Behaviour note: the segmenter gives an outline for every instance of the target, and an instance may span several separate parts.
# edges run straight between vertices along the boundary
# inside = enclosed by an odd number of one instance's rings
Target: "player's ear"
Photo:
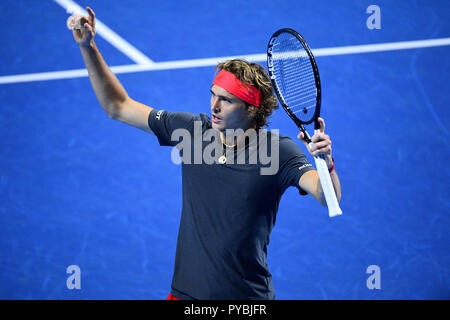
[[[256,122],[255,115],[256,115],[256,111],[257,111],[256,107],[247,103],[246,102],[246,107],[248,114],[249,119],[255,122]]]

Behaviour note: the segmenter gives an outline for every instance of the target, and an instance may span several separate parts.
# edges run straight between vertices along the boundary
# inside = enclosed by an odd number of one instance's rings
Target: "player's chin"
[[[225,128],[223,123],[222,122],[216,123],[218,122],[212,122],[212,127],[213,129],[222,130]]]

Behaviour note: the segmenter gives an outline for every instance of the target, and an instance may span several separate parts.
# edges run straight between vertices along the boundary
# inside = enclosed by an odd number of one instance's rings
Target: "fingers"
[[[327,134],[323,133],[319,132],[321,133],[317,133],[312,136],[314,137],[311,137],[311,142],[315,143],[323,140],[329,140],[330,138]]]
[[[88,18],[84,17],[82,17],[81,16],[80,21],[81,26],[84,26],[85,24],[90,22]]]
[[[87,32],[89,32],[92,37],[95,35],[95,15],[93,11],[89,7],[85,8],[87,9],[89,14],[89,18],[87,17],[81,17],[80,21],[81,25],[85,30]],[[81,34],[83,33],[82,31]]]
[[[319,132],[314,135],[311,139],[311,143],[309,146],[309,150],[311,154],[311,155],[315,156],[322,153],[326,153],[331,154],[331,149],[332,143],[329,136],[323,133]]]
[[[84,37],[82,36],[90,29],[86,26],[89,25],[89,20],[85,17],[81,17],[79,21],[79,28],[76,29],[80,32],[79,33],[80,37]]]
[[[311,155],[315,156],[322,153],[331,153],[331,141],[329,140],[325,140],[315,143],[311,143],[309,146],[309,151],[311,154]]]
[[[89,16],[83,16],[80,14],[74,14],[68,18],[67,23],[67,27],[73,31],[73,35],[75,40],[79,45],[84,46],[90,43],[95,35],[95,14],[90,7],[86,7],[86,10]]]
[[[94,30],[95,30],[95,14],[93,10],[89,7],[86,7],[86,9],[89,15],[90,21],[91,24]]]
[[[72,31],[75,38],[76,39],[80,39],[82,36],[81,30],[76,28],[73,28]]]
[[[303,143],[308,149],[308,143],[305,138],[305,136],[303,132],[300,132],[297,137],[299,139],[303,142]]]
[[[325,122],[323,118],[319,117],[318,120],[318,121],[320,125],[320,132],[322,132],[322,134],[325,130]]]
[[[332,144],[329,136],[324,133],[325,127],[325,123],[324,119],[319,117],[318,120],[320,127],[320,131],[315,134],[311,137],[311,142],[309,143],[306,141],[304,133],[300,132],[296,137],[301,140],[305,145],[312,156],[316,156],[322,154],[326,155],[331,156],[332,148],[331,149]]]
[[[84,26],[84,28],[88,30],[91,34],[92,35],[94,35],[94,31],[92,26],[88,23],[85,23]]]

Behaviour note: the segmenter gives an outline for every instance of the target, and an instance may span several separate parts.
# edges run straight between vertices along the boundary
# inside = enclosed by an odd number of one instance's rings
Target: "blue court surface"
[[[323,90],[322,115],[333,144],[333,154],[342,186],[342,216],[329,219],[327,211],[310,196],[300,197],[296,188],[289,188],[282,199],[268,250],[268,260],[277,299],[450,299],[450,164],[449,132],[450,116],[450,1],[327,0],[283,1],[211,1],[77,0],[79,7],[91,6],[104,27],[95,38],[103,55],[132,98],[153,107],[172,111],[209,112],[210,87],[214,74],[215,59],[232,56],[246,56],[266,66],[264,55],[270,34],[284,26],[300,31],[316,52]],[[171,148],[160,147],[154,136],[108,118],[98,103],[86,74],[80,52],[66,25],[68,0],[1,0],[0,5],[2,31],[0,88],[0,299],[164,299],[170,290],[181,207],[181,167],[171,161]],[[270,128],[293,138],[305,150],[303,145],[296,137],[299,130],[280,108],[272,115]],[[81,271],[81,288],[69,290],[66,284],[69,265],[78,265]],[[365,11],[372,3],[380,7],[381,29],[369,29],[366,23],[371,14]],[[373,277],[377,274],[380,286],[370,289]],[[378,266],[380,274],[371,273],[369,266]]]

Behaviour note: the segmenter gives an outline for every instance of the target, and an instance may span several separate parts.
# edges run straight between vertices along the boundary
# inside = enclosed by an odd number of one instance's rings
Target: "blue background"
[[[342,186],[341,217],[330,219],[326,210],[310,197],[299,197],[296,189],[290,187],[283,197],[269,247],[269,265],[278,299],[450,299],[449,216],[449,104],[450,46],[337,56],[317,57],[323,92],[323,116],[333,143],[334,157]],[[170,161],[170,148],[159,147],[156,137],[109,119],[99,105],[86,77],[69,79],[5,84],[0,85],[0,299],[164,299],[170,290],[181,205],[181,168]],[[366,9],[373,1],[164,1],[129,0],[125,1],[85,0],[76,2],[82,6],[91,5],[100,20],[156,62],[260,53],[264,53],[270,34],[282,27],[291,27],[303,34],[313,48],[318,48],[450,37],[450,1],[375,1],[381,9],[381,30],[368,30]],[[66,26],[67,15],[64,9],[51,0],[1,1],[0,5],[2,33],[0,76],[84,68],[79,50]],[[210,84],[214,75],[214,66],[122,74],[117,75],[131,97],[155,108],[173,111],[209,112]],[[126,65],[134,62],[100,37],[96,41],[109,65]],[[295,139],[298,130],[281,109],[271,117],[271,127]],[[81,267],[81,290],[68,290],[66,268],[74,264]],[[368,290],[366,267],[377,264],[381,270],[381,290]]]

